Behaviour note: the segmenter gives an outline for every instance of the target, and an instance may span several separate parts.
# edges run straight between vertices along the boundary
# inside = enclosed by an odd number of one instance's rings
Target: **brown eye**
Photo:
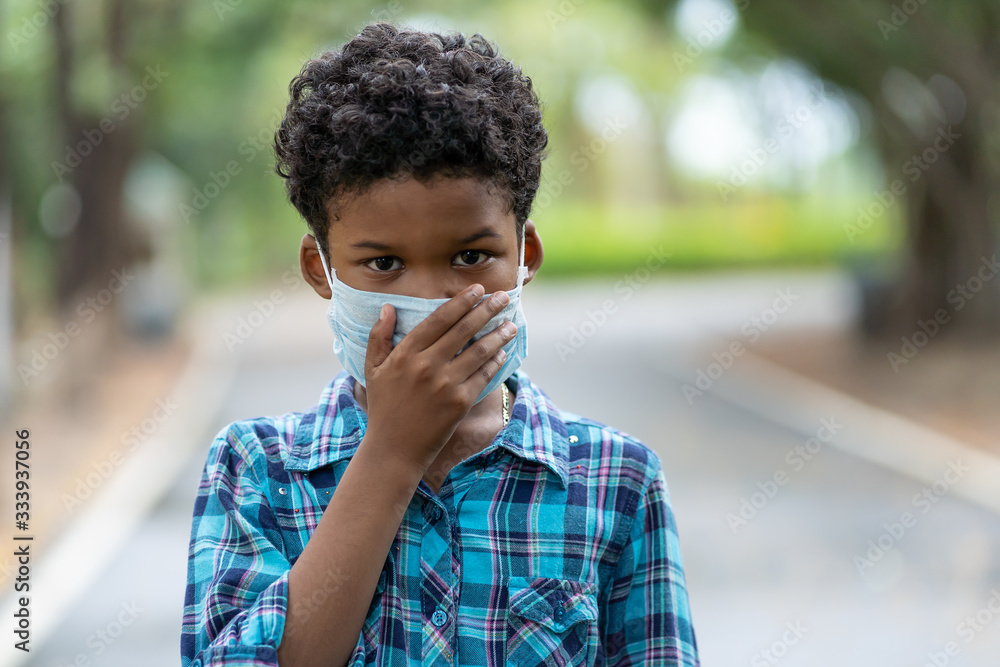
[[[486,259],[487,255],[483,251],[473,250],[459,252],[456,256],[460,265],[471,266],[480,263]]]
[[[375,270],[385,272],[401,268],[401,263],[397,258],[389,256],[376,258],[367,262],[366,265]]]

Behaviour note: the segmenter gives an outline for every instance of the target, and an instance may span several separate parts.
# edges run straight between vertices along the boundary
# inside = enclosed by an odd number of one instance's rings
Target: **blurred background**
[[[0,7],[0,418],[8,455],[0,499],[11,537],[31,535],[31,653],[0,647],[0,665],[177,665],[190,520],[201,469],[212,436],[232,420],[309,408],[338,370],[321,300],[300,279],[296,249],[306,226],[285,199],[270,148],[291,80],[306,59],[340,45],[371,21],[486,36],[531,77],[541,99],[551,147],[532,214],[545,245],[545,265],[524,294],[531,345],[525,371],[563,408],[622,428],[650,445],[663,459],[683,548],[696,633],[705,665],[995,665],[1000,648],[1000,290],[997,238],[1000,164],[1000,6],[993,1],[555,0],[332,2],[6,0]],[[15,525],[14,432],[25,429],[30,443],[30,523]],[[4,618],[12,619],[17,563],[0,555]]]

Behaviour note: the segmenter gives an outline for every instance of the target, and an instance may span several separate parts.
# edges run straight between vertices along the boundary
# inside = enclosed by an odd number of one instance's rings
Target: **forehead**
[[[436,176],[429,180],[419,180],[409,176],[399,179],[382,179],[360,193],[349,195],[339,200],[331,212],[331,235],[346,238],[373,235],[403,237],[416,234],[437,237],[459,237],[467,235],[471,228],[488,228],[506,234],[506,226],[513,228],[514,215],[497,185],[477,178]]]

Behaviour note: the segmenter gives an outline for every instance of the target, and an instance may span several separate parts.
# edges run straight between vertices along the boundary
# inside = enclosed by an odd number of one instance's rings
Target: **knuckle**
[[[494,353],[493,346],[489,340],[485,338],[482,338],[474,343],[472,347],[477,358],[485,359]]]
[[[435,396],[445,401],[449,400],[454,396],[453,385],[445,378],[439,376],[430,381],[428,390]]]
[[[473,335],[477,333],[479,329],[478,325],[472,320],[468,318],[461,319],[456,326],[456,331],[461,335],[463,339],[471,339]]]
[[[449,411],[461,412],[466,406],[466,399],[463,393],[459,389],[452,385],[444,385],[441,389],[439,395],[444,408]]]
[[[459,411],[463,410],[468,407],[469,400],[460,392],[456,392],[452,395],[451,406],[452,408]]]
[[[499,370],[500,366],[495,360],[491,360],[480,368],[480,373],[487,381],[491,380],[494,374]]]
[[[434,375],[434,368],[429,359],[422,357],[418,357],[413,360],[413,373],[418,380],[425,381],[431,380]]]

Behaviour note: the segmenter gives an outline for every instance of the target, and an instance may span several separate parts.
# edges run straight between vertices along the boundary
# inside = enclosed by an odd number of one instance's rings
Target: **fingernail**
[[[505,338],[510,338],[515,334],[516,330],[516,326],[508,321],[507,323],[503,324],[501,328],[502,333]]]
[[[492,298],[496,305],[501,306],[505,305],[509,300],[509,296],[503,291],[497,291]]]
[[[470,301],[477,302],[481,298],[484,293],[484,288],[479,284],[473,286],[470,292]]]
[[[497,352],[496,356],[497,360],[502,364],[506,357],[507,356],[505,350],[501,349]]]
[[[387,304],[383,304],[380,310],[380,314],[378,318],[379,322],[385,318],[386,314],[386,310]]]

